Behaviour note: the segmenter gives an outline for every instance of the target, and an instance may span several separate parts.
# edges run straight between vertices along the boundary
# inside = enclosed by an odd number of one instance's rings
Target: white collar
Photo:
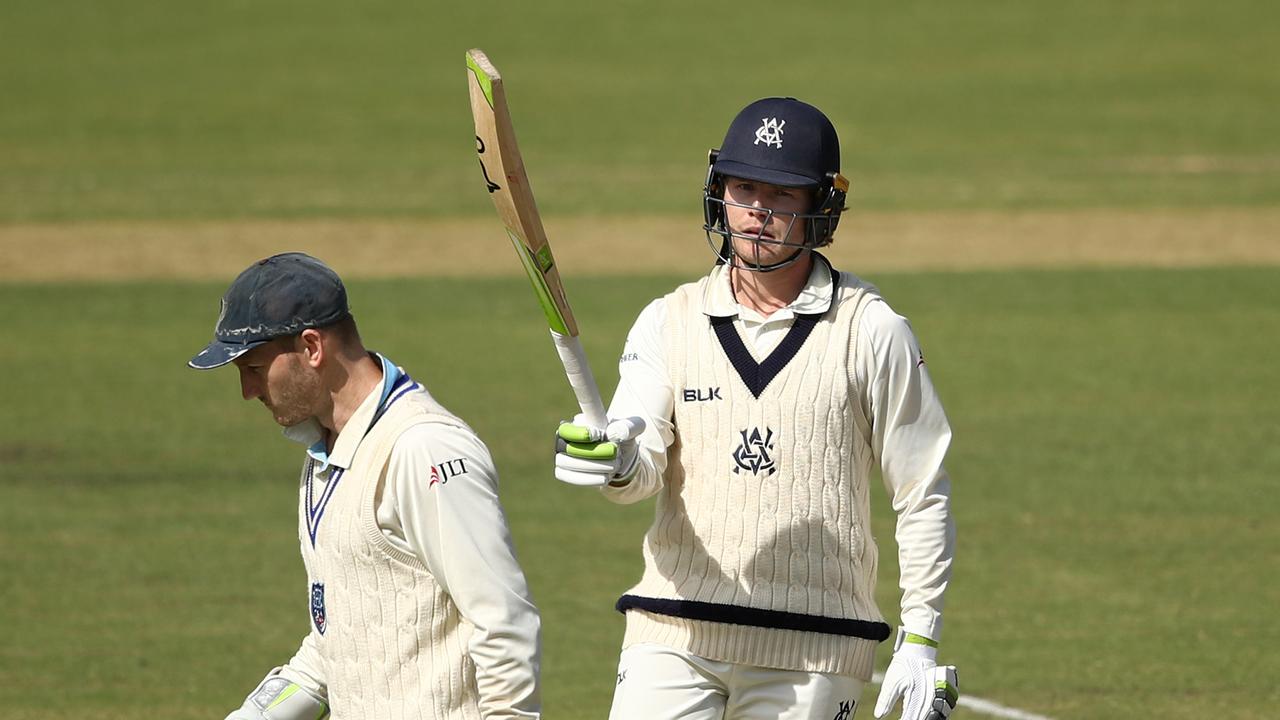
[[[403,375],[403,371],[386,358],[375,353],[382,367],[382,379],[370,392],[358,407],[339,434],[332,452],[327,451],[325,440],[325,431],[316,418],[312,417],[298,424],[285,428],[283,432],[286,438],[308,446],[308,454],[321,464],[322,471],[330,465],[348,468],[361,441],[367,433],[377,414],[377,410],[385,402],[393,387]]]
[[[703,299],[704,314],[714,317],[739,317],[757,322],[788,319],[797,314],[823,314],[830,309],[834,293],[834,270],[824,256],[813,252],[814,262],[805,284],[798,295],[792,302],[765,318],[758,313],[738,303],[733,293],[729,264],[719,264],[712,269]]]

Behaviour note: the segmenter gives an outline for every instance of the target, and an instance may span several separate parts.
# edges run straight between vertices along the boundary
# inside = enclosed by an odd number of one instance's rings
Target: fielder
[[[620,363],[620,382],[610,407],[610,438],[626,435],[612,426],[643,421],[645,429],[636,440],[596,444],[604,429],[564,423],[557,434],[556,477],[567,482],[601,485],[608,500],[629,504],[656,495],[655,520],[645,537],[643,577],[616,603],[627,619],[611,716],[613,720],[851,719],[862,703],[863,687],[872,677],[874,648],[892,634],[874,600],[878,550],[871,533],[868,491],[873,468],[878,465],[896,512],[903,603],[894,654],[873,714],[884,718],[903,698],[904,719],[940,720],[949,716],[958,698],[955,668],[935,666],[945,591],[951,575],[954,537],[944,459],[952,434],[911,328],[867,282],[835,268],[815,250],[831,243],[845,200],[848,183],[839,173],[839,142],[833,125],[818,109],[792,98],[769,98],[750,104],[734,119],[719,151],[711,155],[704,191],[705,231],[718,260],[708,275],[648,304],[633,324]]]
[[[271,671],[228,720],[319,720],[376,720],[395,718],[450,720],[539,718],[539,616],[516,558],[497,490],[497,474],[487,448],[464,422],[437,403],[423,386],[383,356],[365,351],[340,278],[319,260],[298,252],[261,259],[236,278],[223,298],[214,341],[190,361],[191,368],[209,369],[232,363],[238,367],[243,398],[262,401],[289,438],[307,446],[300,482],[299,539],[307,573],[306,604],[311,629],[290,662]]]

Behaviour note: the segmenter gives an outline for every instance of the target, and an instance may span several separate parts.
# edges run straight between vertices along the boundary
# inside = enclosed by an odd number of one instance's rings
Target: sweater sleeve
[[[620,487],[606,486],[601,491],[609,500],[622,504],[635,503],[661,491],[668,459],[667,450],[674,440],[674,392],[668,375],[664,347],[664,331],[667,315],[666,302],[661,298],[653,301],[641,311],[629,334],[619,362],[619,382],[607,415],[612,419],[640,417],[646,422],[645,430],[638,439],[639,447],[637,470],[628,483]]]
[[[288,663],[280,669],[280,675],[302,687],[321,698],[327,698],[327,685],[321,656],[315,645],[316,640],[314,628],[303,640],[298,650]]]
[[[462,428],[438,424],[414,426],[398,439],[389,461],[387,483],[394,485],[395,508],[407,543],[454,602],[462,616],[474,626],[468,649],[475,666],[481,713],[486,720],[540,718],[540,619],[515,554],[512,539],[498,496],[496,469],[487,448],[474,434]]]
[[[944,596],[952,571],[956,529],[950,511],[950,479],[942,464],[951,440],[951,428],[930,378],[920,346],[907,320],[877,299],[865,309],[858,344],[858,371],[867,390],[866,407],[872,426],[872,448],[879,463],[884,482],[897,517],[895,536],[899,555],[902,625],[907,631],[936,640],[941,636]]]

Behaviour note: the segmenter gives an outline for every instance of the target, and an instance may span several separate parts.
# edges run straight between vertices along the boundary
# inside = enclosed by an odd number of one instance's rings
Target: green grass
[[[842,133],[855,206],[872,209],[1266,205],[1280,201],[1280,119],[1273,107],[1280,85],[1275,37],[1280,5],[1259,0],[1087,2],[1019,1],[788,4],[745,0],[728,5],[663,1],[501,3],[283,1],[177,4],[155,0],[8,1],[0,9],[0,97],[0,222],[96,219],[449,215],[490,211],[474,161],[462,55],[472,45],[486,49],[506,76],[516,124],[542,207],[550,213],[696,212],[706,150],[719,142],[732,114],[757,96],[790,93],[827,109]]]
[[[1280,595],[1272,574],[1280,541],[1271,487],[1280,468],[1280,386],[1273,368],[1274,329],[1280,321],[1280,271],[1221,270],[892,275],[872,277],[916,328],[956,430],[950,462],[960,542],[943,655],[960,666],[966,692],[1058,718],[1264,718],[1276,707],[1278,624],[1267,620]],[[0,647],[0,705],[6,718],[220,718],[271,666],[287,659],[306,630],[305,587],[295,534],[297,448],[281,438],[259,406],[239,401],[233,372],[196,373],[183,365],[208,337],[222,285],[0,285],[0,373],[7,379],[0,432],[0,594],[5,632]],[[652,505],[621,508],[550,478],[549,430],[573,405],[524,279],[514,279],[353,282],[352,293],[365,335],[476,426],[495,452],[517,547],[545,620],[545,705],[550,718],[601,718],[609,701],[621,625],[611,601],[640,574],[639,545]],[[589,352],[606,387],[616,376],[611,364],[635,312],[676,278],[571,280]],[[896,620],[891,516],[882,490],[877,490],[875,524],[883,548],[880,604]]]

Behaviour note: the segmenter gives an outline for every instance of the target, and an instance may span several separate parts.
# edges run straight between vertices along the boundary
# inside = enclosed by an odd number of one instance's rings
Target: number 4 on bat
[[[479,161],[484,179],[486,181],[488,192],[491,194],[502,188],[490,179],[482,158],[479,158]],[[478,155],[483,155],[485,151],[484,140],[480,137],[476,135],[477,151]]]

